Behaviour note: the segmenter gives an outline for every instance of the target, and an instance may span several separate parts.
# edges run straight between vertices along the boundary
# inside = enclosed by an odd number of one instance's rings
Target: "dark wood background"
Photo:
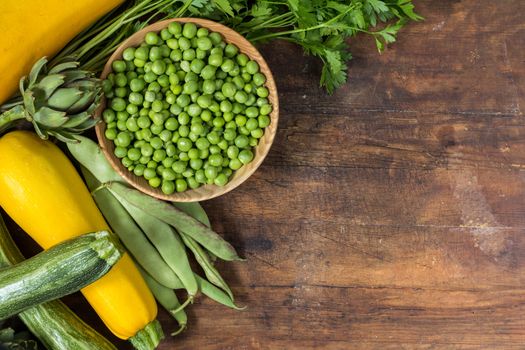
[[[525,119],[525,0],[420,0],[414,2],[426,21],[409,25],[399,34],[399,41],[379,56],[371,39],[362,36],[351,42],[354,59],[350,64],[348,84],[329,97],[318,86],[320,66],[316,59],[303,57],[300,48],[277,41],[262,49],[277,80],[282,111],[277,138],[265,163],[245,184],[227,195],[204,203],[215,229],[224,235],[248,260],[243,263],[223,263],[219,267],[246,310],[238,313],[203,298],[189,309],[189,328],[183,335],[163,342],[159,349],[237,350],[253,349],[525,349]],[[97,318],[78,297],[68,298],[69,304],[93,324]],[[175,324],[164,311],[159,315],[167,332],[175,330]]]

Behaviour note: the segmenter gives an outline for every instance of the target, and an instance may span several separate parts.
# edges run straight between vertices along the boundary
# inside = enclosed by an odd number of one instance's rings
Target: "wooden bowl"
[[[172,22],[192,22],[199,26],[221,34],[225,42],[235,44],[240,51],[259,64],[261,72],[265,75],[267,80],[265,84],[269,91],[268,99],[274,109],[269,116],[271,121],[270,125],[265,128],[263,137],[259,140],[259,144],[254,149],[254,159],[248,164],[235,171],[225,186],[204,185],[196,189],[189,189],[184,192],[167,195],[162,192],[160,188],[154,188],[150,186],[145,178],[136,176],[126,168],[114,154],[115,143],[105,138],[106,123],[102,120],[96,127],[96,133],[102,150],[114,169],[128,182],[133,186],[143,192],[160,199],[177,202],[190,202],[206,200],[222,195],[234,189],[246,180],[260,166],[270,149],[277,130],[279,110],[277,89],[271,71],[260,53],[251,43],[238,33],[223,25],[213,21],[195,18],[176,18],[155,23],[139,31],[123,42],[108,60],[101,75],[102,80],[112,71],[112,61],[122,58],[123,51],[130,46],[137,46],[144,41],[145,34],[152,31],[158,32],[165,28]],[[105,99],[95,114],[100,117],[106,106]]]

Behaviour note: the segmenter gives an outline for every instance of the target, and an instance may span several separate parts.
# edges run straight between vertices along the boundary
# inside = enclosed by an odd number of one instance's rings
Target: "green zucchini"
[[[28,308],[75,292],[99,279],[108,272],[115,263],[119,260],[123,253],[110,233],[107,230],[83,235],[66,241],[50,248],[29,259],[12,266],[3,268],[0,272],[0,319],[4,319],[15,315]]]
[[[64,304],[60,300],[55,300],[44,303],[21,312],[18,316],[35,336],[42,342],[46,349],[51,350],[117,350],[116,347],[105,338],[84,322]],[[18,263],[22,262],[24,258],[16,246],[8,231],[0,214],[0,268],[6,267]]]

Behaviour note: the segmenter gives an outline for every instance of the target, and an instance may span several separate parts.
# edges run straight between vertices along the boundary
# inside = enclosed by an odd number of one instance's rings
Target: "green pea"
[[[133,161],[137,161],[140,159],[141,155],[141,153],[139,149],[136,148],[132,148],[128,150],[127,155],[128,158]]]
[[[182,50],[186,50],[190,48],[191,48],[191,42],[187,39],[188,38],[182,37],[178,39],[179,48]]]
[[[220,66],[221,70],[226,73],[230,72],[234,70],[235,65],[234,61],[230,59],[225,59]]]
[[[212,80],[207,79],[209,80],[204,80],[202,84],[202,90],[204,94],[210,95],[214,93],[216,88],[215,84],[216,83]]]
[[[250,134],[250,131],[245,127],[247,126],[241,126],[237,128],[239,129],[238,130],[239,134],[244,135],[245,135],[245,136]]]
[[[213,166],[218,167],[222,165],[223,158],[220,153],[216,153],[218,154],[212,154],[208,159],[209,164]]]
[[[146,61],[138,58],[136,58],[132,61],[135,66],[138,67],[137,71],[139,71],[139,69],[145,66]]]
[[[143,164],[140,164],[136,165],[133,171],[136,176],[143,176],[144,172],[146,168]]]
[[[138,131],[139,129],[138,125],[137,124],[137,118],[131,117],[126,122],[126,126],[129,131],[134,132]]]
[[[126,97],[128,94],[128,89],[125,87],[118,87],[114,90],[115,96],[122,98]]]
[[[198,170],[202,168],[203,164],[203,160],[199,158],[195,159],[190,159],[189,163],[191,168],[195,170]]]
[[[173,169],[169,168],[165,168],[162,172],[162,174],[161,175],[164,180],[175,180],[176,178],[176,173]],[[169,159],[168,157],[167,159]]]
[[[239,153],[239,148],[236,146],[234,145],[230,145],[227,150],[227,154],[228,158],[233,159],[237,158]]]
[[[176,182],[176,191],[178,192],[182,192],[186,191],[187,187],[187,182],[183,179],[177,179]]]
[[[188,155],[187,152],[180,152],[178,155],[179,159],[182,161],[186,162],[190,160]]]
[[[149,180],[148,181],[149,185],[154,188],[156,188],[160,186],[161,184],[161,179],[159,177],[155,177]]]
[[[259,124],[257,119],[253,118],[250,118],[246,123],[246,128],[250,131],[252,131],[258,128]]]
[[[171,22],[168,26],[168,31],[172,34],[174,35],[181,34],[182,30],[182,27],[180,23],[178,22]]]
[[[227,100],[222,100],[220,104],[220,111],[224,113],[229,112],[231,112],[233,107],[231,102]]]
[[[185,152],[186,152],[191,149],[193,145],[191,140],[188,139],[188,138],[182,137],[184,138],[180,138],[177,142],[177,146],[180,151]]]
[[[215,67],[212,65],[207,65],[203,67],[200,73],[201,77],[204,79],[212,79],[215,75],[216,71],[216,67]]]
[[[116,60],[112,62],[112,67],[113,71],[118,72],[122,72],[126,71],[127,65],[126,67],[126,62],[125,62],[121,60]]]
[[[163,28],[160,33],[160,37],[165,41],[169,39],[173,36],[173,34],[169,32],[170,31],[166,28]]]
[[[161,182],[163,183],[162,184],[161,189],[164,194],[169,195],[173,194],[175,191],[175,185],[173,181],[165,180]]]
[[[242,149],[243,148],[247,147],[249,143],[249,138],[245,135],[240,135],[235,138],[234,142],[237,147]]]
[[[150,144],[144,144],[141,148],[141,152],[142,156],[149,157],[153,154],[154,150],[153,146]]]
[[[194,176],[196,181],[201,184],[206,183],[207,179],[203,169],[197,169]]]
[[[158,77],[157,81],[159,85],[163,88],[168,88],[166,87],[170,86],[169,79],[168,75],[164,74],[162,74],[162,75]]]
[[[106,129],[105,133],[105,137],[110,140],[115,140],[117,136],[117,131],[113,128],[109,129]]]
[[[178,96],[176,102],[180,107],[185,107],[189,105],[191,101],[190,98],[190,96],[186,94],[182,94]],[[180,120],[179,121],[180,123]]]
[[[224,118],[220,117],[215,117],[212,122],[214,127],[218,129],[222,128],[224,126],[225,122]]]
[[[133,163],[134,162],[127,157],[123,157],[121,161],[124,166],[128,168],[132,166]]]
[[[118,111],[116,114],[117,120],[120,121],[126,121],[128,119],[129,115],[130,114],[126,112],[128,111]]]
[[[178,134],[179,133],[181,137],[188,137],[190,130],[188,126],[186,125],[181,125],[178,130]]]
[[[223,136],[226,141],[232,141],[236,138],[237,134],[235,130],[236,129],[228,128],[224,130]]]
[[[233,170],[237,170],[241,168],[243,164],[238,158],[234,158],[230,160],[229,164],[229,168]]]
[[[217,145],[211,145],[209,148],[209,150],[210,154],[214,155],[215,154],[220,154],[221,152],[221,150],[219,146]]]
[[[209,133],[208,133],[206,137],[207,137],[208,141],[212,144],[216,144],[220,141],[220,137],[218,133],[214,131],[213,131]]]
[[[270,125],[270,118],[266,115],[260,115],[258,118],[258,124],[259,128],[264,128]]]
[[[156,136],[157,137],[153,137],[150,141],[150,145],[156,150],[158,150],[161,149],[163,146],[163,142],[160,137]]]
[[[186,179],[187,182],[189,187],[192,189],[196,189],[196,188],[200,187],[199,181],[198,183],[194,177],[190,177]]]
[[[197,139],[195,143],[197,148],[197,149],[202,150],[209,148],[210,144],[210,141],[206,138],[202,137],[198,139]]]
[[[200,59],[196,59],[192,61],[191,60],[190,67],[191,71],[197,74],[199,74],[205,65],[204,61]]]
[[[261,106],[259,111],[261,115],[262,115],[266,116],[270,114],[272,110],[272,106],[270,104],[266,104],[266,105]]]
[[[248,63],[249,59],[246,55],[241,53],[242,54],[240,54],[236,56],[236,60],[239,65],[243,67]]]
[[[253,83],[257,86],[261,86],[266,82],[266,78],[264,74],[260,73],[255,73],[252,78]]]
[[[248,97],[247,93],[244,91],[237,91],[234,96],[235,100],[239,103],[245,103],[247,101]]]
[[[106,123],[110,123],[114,121],[116,119],[116,115],[115,111],[114,111],[110,109],[105,109],[102,114],[103,118]]]
[[[152,159],[157,162],[161,162],[166,156],[166,151],[163,149],[156,149],[153,154]]]
[[[211,49],[213,45],[212,41],[207,37],[199,37],[197,40],[197,47],[202,50],[207,51]]]
[[[172,132],[168,130],[162,130],[159,136],[162,141],[167,142],[171,140],[172,136]]]
[[[259,97],[268,97],[269,93],[268,89],[266,87],[262,86],[256,89],[256,92]]]
[[[254,137],[250,137],[249,140],[249,146],[252,147],[256,147],[258,144],[258,139]]]
[[[229,82],[227,82],[222,85],[221,91],[224,95],[225,96],[229,98],[234,96],[236,92],[236,87],[233,83]]]
[[[196,58],[204,60],[207,56],[207,51],[202,50],[199,48],[198,48],[194,51],[196,51]]]
[[[250,60],[250,61],[246,63],[246,70],[249,74],[253,75],[257,73],[259,70],[259,66],[257,62],[252,60]]]
[[[195,36],[197,32],[197,27],[194,23],[188,22],[184,24],[182,31],[182,35],[186,38],[191,39],[191,38],[196,37]]]
[[[116,139],[121,147],[128,147],[130,144],[132,140],[132,137],[130,133],[129,132],[121,131],[123,132],[119,132]]]
[[[228,181],[228,177],[223,173],[220,173],[214,180],[214,184],[218,186],[222,186],[226,185]]]
[[[264,135],[264,131],[260,128],[255,128],[257,129],[252,130],[250,134],[251,134],[251,136],[257,139],[259,139]]]
[[[222,41],[222,37],[221,34],[216,32],[213,32],[209,34],[209,37],[213,44],[213,45],[217,45]]]
[[[259,113],[259,109],[256,107],[252,106],[245,109],[245,115],[249,118],[254,118],[258,117]]]
[[[224,52],[227,57],[231,58],[237,55],[238,51],[239,51],[237,47],[235,45],[231,44],[227,44],[225,48],[224,47]]]
[[[155,168],[156,170],[158,164],[156,164],[158,163],[152,160],[151,160],[147,163],[146,167],[147,165],[147,168],[150,168],[154,170],[155,172]]]
[[[187,95],[190,95],[194,93],[198,90],[199,86],[197,82],[195,81],[187,81],[183,86],[183,93]]]
[[[126,61],[132,61],[135,57],[135,48],[133,47],[127,47],[123,52],[123,59]]]
[[[143,175],[146,180],[149,180],[155,177],[156,177],[157,174],[156,173],[155,168],[149,166],[145,168],[143,172]]]
[[[110,105],[113,110],[118,111],[124,111],[126,107],[126,103],[123,98],[117,97],[113,99],[112,98]]]
[[[192,48],[191,48],[184,50],[182,53],[182,59],[187,61],[191,61],[196,58],[196,51]]]
[[[221,54],[210,54],[210,56],[208,58],[208,64],[215,67],[220,67],[223,62],[223,58]]]
[[[204,169],[204,171],[205,175],[207,179],[211,179],[212,180],[216,178],[218,174],[218,170],[217,167],[214,166],[210,166]]]
[[[157,34],[158,33],[152,32],[148,32],[145,36],[145,42],[149,45],[156,45],[159,43],[160,39]]]
[[[182,161],[178,160],[180,161],[175,161],[172,165],[172,170],[177,173],[180,174],[181,174],[185,171],[186,167],[186,163]]]
[[[125,158],[123,157],[127,156],[127,149],[125,147],[119,146],[115,148],[114,153],[117,158]]]
[[[135,58],[141,60],[145,61],[147,60],[149,55],[149,51],[148,47],[144,46],[141,46],[135,50]],[[136,62],[135,65],[137,65]]]

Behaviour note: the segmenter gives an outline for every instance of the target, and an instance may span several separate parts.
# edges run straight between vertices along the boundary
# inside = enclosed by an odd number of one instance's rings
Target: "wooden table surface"
[[[316,59],[303,57],[300,49],[288,43],[275,42],[262,50],[277,79],[282,113],[276,140],[266,162],[249,180],[233,192],[202,204],[209,212],[213,226],[247,258],[247,262],[219,264],[245,312],[232,311],[210,301],[200,299],[189,311],[189,329],[181,336],[163,342],[159,349],[217,350],[266,349],[525,349],[525,117],[525,1],[459,0],[416,1],[418,11],[427,20],[411,24],[401,31],[399,41],[379,56],[370,38],[361,37],[351,43],[354,58],[349,67],[349,83],[330,97],[318,87],[320,65]],[[92,323],[96,318],[76,296],[67,301]],[[164,311],[159,315],[167,332],[175,330],[175,324]]]

